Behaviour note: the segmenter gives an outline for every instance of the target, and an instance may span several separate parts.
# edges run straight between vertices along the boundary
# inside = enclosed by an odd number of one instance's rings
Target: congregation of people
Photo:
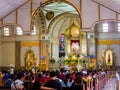
[[[1,71],[0,74],[0,86],[5,87],[7,87],[11,89],[12,90],[88,90],[87,86],[87,82],[88,80],[92,80],[93,89],[91,90],[95,90],[95,80],[97,79],[99,82],[99,78],[96,78],[101,75],[103,75],[104,76],[110,72],[107,70],[81,70],[80,72],[76,71],[70,71],[64,70],[64,68],[59,69],[61,70],[42,71],[36,71],[36,73],[31,72],[33,71],[27,71],[23,70],[13,71],[15,72],[11,74],[9,71]]]

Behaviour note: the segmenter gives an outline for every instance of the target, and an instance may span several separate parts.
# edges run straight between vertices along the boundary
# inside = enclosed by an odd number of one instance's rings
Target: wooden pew
[[[0,90],[11,90],[11,87],[0,86]]]

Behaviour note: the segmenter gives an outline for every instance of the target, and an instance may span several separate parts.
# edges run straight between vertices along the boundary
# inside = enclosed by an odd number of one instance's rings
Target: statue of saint
[[[108,63],[110,63],[110,54],[108,54]]]

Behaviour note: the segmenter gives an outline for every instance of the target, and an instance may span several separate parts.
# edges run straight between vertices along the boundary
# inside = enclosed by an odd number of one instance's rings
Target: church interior
[[[40,70],[57,69],[64,67],[67,69],[76,69],[78,70],[90,68],[92,69],[103,68],[101,69],[115,68],[120,66],[120,59],[119,55],[120,51],[120,21],[119,23],[120,17],[120,11],[116,8],[120,6],[113,0],[111,2],[96,0],[28,0],[14,1],[4,0],[6,1],[1,0],[0,11],[0,68],[2,69],[9,68],[11,65],[15,67],[15,69],[19,69],[23,68],[29,70],[34,67]]]
[[[22,84],[19,84],[23,87],[16,87],[12,82],[7,89],[8,90],[11,88],[11,90],[23,90],[24,87],[30,89],[24,89],[26,90],[120,90],[120,29],[120,0],[0,0],[0,90],[5,89],[5,81],[3,77],[8,74],[13,75],[17,75],[19,76],[21,72],[24,73],[23,78],[21,75],[21,79]],[[26,80],[24,79],[28,79],[30,84],[37,80],[38,80],[39,84],[38,88],[35,84],[35,89],[33,89],[33,84],[29,87],[24,86],[23,84]],[[59,89],[57,85],[62,81],[67,80],[66,75],[70,76],[69,80],[72,86],[67,85],[65,81],[66,86],[61,86],[64,84],[61,84]],[[45,84],[54,79],[55,80],[60,79],[60,81],[56,83],[50,85]],[[76,85],[80,85],[80,89],[74,89],[78,86],[74,86],[80,78],[80,82]],[[47,77],[47,81],[40,81],[43,77]],[[21,80],[18,77],[15,79],[13,79],[13,82],[18,82],[15,80]],[[61,73],[63,75],[60,77]],[[25,78],[28,76],[29,78]],[[57,87],[53,87],[56,85]]]

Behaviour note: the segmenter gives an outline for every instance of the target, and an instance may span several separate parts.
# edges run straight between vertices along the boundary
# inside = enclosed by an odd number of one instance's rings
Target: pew
[[[0,90],[11,90],[11,87],[0,86]]]
[[[62,90],[73,90],[69,87],[63,87]]]

